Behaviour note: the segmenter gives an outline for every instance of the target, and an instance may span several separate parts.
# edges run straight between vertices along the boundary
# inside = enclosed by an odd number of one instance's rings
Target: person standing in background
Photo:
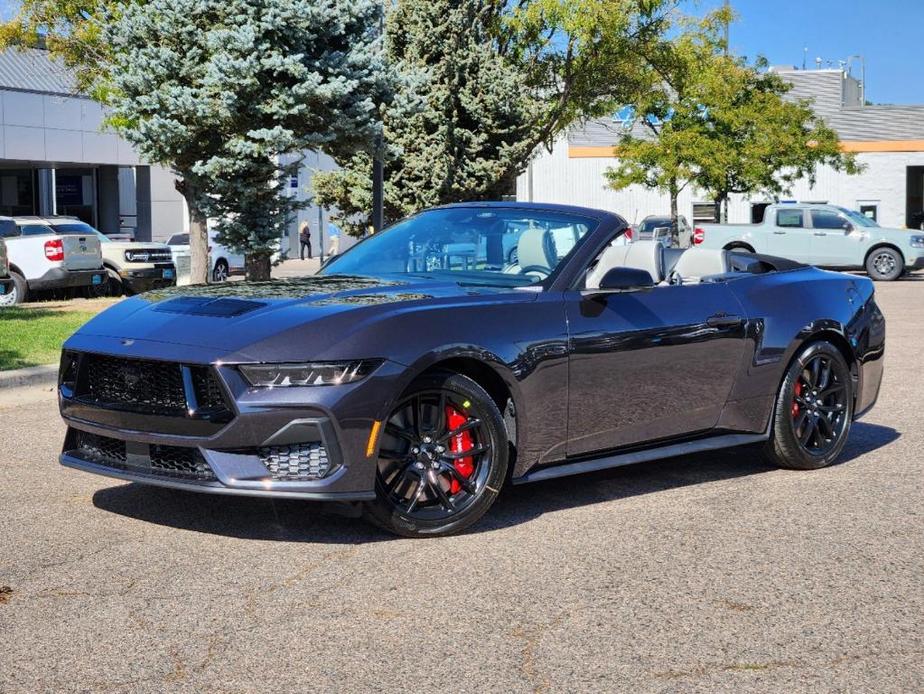
[[[332,222],[328,222],[328,233],[330,237],[330,244],[329,255],[333,256],[337,255],[339,251],[340,235],[340,229]]]
[[[300,254],[301,260],[305,260],[305,251],[307,247],[308,258],[312,259],[312,251],[310,229],[309,225],[307,221],[302,221],[299,232],[300,246]]]

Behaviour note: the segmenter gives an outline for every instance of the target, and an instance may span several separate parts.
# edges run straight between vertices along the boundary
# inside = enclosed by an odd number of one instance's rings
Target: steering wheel
[[[526,275],[532,274],[533,275],[538,275],[540,279],[547,279],[550,275],[550,269],[548,268],[536,265],[532,265],[520,269],[519,274]]]

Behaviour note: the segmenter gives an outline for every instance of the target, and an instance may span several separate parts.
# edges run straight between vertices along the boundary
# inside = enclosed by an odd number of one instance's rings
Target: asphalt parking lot
[[[319,514],[306,504],[203,496],[126,484],[62,468],[55,462],[64,431],[50,392],[0,393],[0,691],[408,691],[716,691],[921,691],[924,686],[924,369],[924,277],[876,286],[888,323],[886,374],[878,406],[854,428],[841,463],[824,470],[805,473],[770,469],[747,450],[700,455],[509,489],[483,522],[464,536],[432,540],[393,539],[356,520]]]

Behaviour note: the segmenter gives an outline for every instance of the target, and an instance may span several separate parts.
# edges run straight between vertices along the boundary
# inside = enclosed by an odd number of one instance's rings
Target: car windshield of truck
[[[668,227],[672,225],[670,218],[645,218],[639,226],[639,232],[650,232],[657,228]]]
[[[177,245],[178,246],[182,246],[189,245],[189,234],[175,234],[168,240],[167,244],[171,246]]]
[[[68,222],[68,223],[53,224],[54,231],[59,234],[66,235],[87,235],[94,236],[98,234],[97,230],[89,225],[82,222]]]
[[[23,236],[52,235],[56,233],[52,228],[43,224],[35,223],[33,224],[24,224],[20,226],[20,230]]]
[[[339,274],[373,276],[408,275],[447,279],[461,283],[514,287],[534,284],[547,278],[563,260],[597,224],[595,220],[567,213],[514,208],[474,206],[429,210],[404,220],[376,235],[369,237],[329,263],[320,274]]]
[[[851,221],[860,226],[867,227],[876,228],[880,227],[876,221],[857,211],[844,208],[837,208],[842,212],[849,217]]]

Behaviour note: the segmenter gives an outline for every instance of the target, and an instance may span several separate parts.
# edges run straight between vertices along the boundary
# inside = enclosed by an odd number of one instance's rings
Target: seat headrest
[[[522,268],[537,266],[543,268],[552,268],[555,264],[552,254],[553,250],[549,233],[546,229],[538,227],[528,229],[522,233],[518,241],[517,250],[518,265]]]

